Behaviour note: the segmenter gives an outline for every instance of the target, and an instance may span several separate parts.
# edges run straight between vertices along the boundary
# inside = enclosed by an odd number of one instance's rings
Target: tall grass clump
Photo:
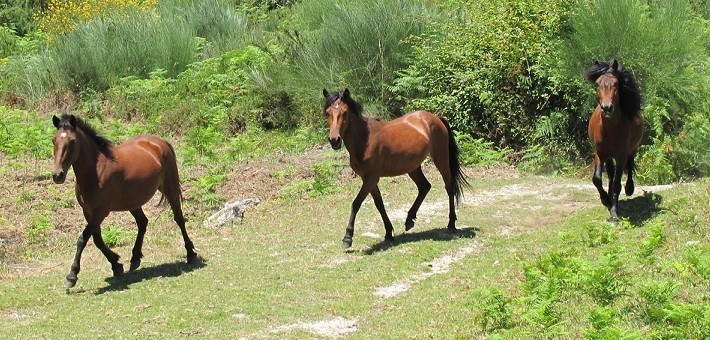
[[[310,89],[306,95],[315,96],[321,92],[312,89],[350,87],[356,89],[360,97],[385,107],[391,106],[388,111],[397,111],[400,106],[395,104],[388,88],[392,83],[397,72],[406,66],[406,56],[411,50],[410,36],[418,35],[425,31],[429,10],[424,1],[409,1],[361,0],[346,2],[330,0],[305,0],[294,7],[295,14],[291,26],[286,28],[294,46],[291,51],[295,70],[294,88]]]
[[[160,4],[160,15],[163,20],[182,23],[194,36],[205,39],[206,45],[202,51],[204,57],[212,57],[233,49],[245,46],[257,39],[255,32],[250,26],[248,18],[246,14],[231,7],[229,2],[225,0],[206,0],[202,1],[188,0],[177,0]]]
[[[157,8],[156,12],[129,7],[124,9],[97,13],[84,21],[80,21],[62,33],[50,37],[47,47],[36,54],[10,59],[7,69],[17,95],[32,104],[37,102],[52,93],[72,92],[78,94],[87,89],[103,92],[123,77],[133,76],[146,79],[154,70],[165,70],[166,77],[174,78],[191,64],[203,58],[203,53],[207,47],[215,53],[232,47],[249,35],[245,16],[236,12],[225,2],[217,0],[200,2],[185,2],[184,8],[175,3]]]
[[[696,133],[710,129],[710,105],[707,96],[710,86],[708,47],[710,32],[698,9],[688,0],[655,1],[651,2],[637,0],[595,0],[582,2],[570,20],[571,32],[562,42],[558,61],[564,77],[587,88],[587,104],[576,119],[585,120],[594,108],[593,87],[583,84],[581,72],[595,60],[607,60],[617,57],[636,77],[643,93],[644,105],[643,113],[646,119],[645,138],[639,157],[639,178],[646,183],[668,182],[681,177],[697,177],[707,175],[710,163],[707,154],[693,149],[699,145],[709,142],[707,133]]]

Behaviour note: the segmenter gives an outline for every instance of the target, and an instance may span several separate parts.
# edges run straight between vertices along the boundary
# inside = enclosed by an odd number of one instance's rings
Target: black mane
[[[593,65],[588,68],[585,73],[585,78],[591,82],[595,82],[601,76],[607,73],[611,73],[618,79],[619,89],[619,98],[622,109],[627,115],[635,115],[639,113],[641,108],[641,98],[640,91],[632,74],[630,71],[622,67],[616,60],[612,60],[610,63],[595,61]]]
[[[346,103],[349,109],[358,115],[362,115],[364,109],[362,104],[351,97],[349,92],[346,88],[344,92],[331,92],[327,94],[323,109],[324,112],[336,101],[339,99]]]
[[[113,144],[110,140],[100,135],[94,128],[79,117],[66,114],[62,114],[61,118],[56,128],[74,129],[75,127],[82,130],[85,134],[95,142],[99,151],[111,160],[115,160],[115,157],[111,148]],[[75,118],[76,126],[72,126],[71,118]]]

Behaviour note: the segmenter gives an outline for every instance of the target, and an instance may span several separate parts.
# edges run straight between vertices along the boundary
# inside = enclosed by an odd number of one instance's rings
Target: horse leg
[[[82,253],[89,239],[94,233],[107,214],[92,214],[84,211],[84,214],[87,221],[87,225],[77,239],[77,247],[73,262],[71,266],[69,274],[66,276],[65,285],[66,288],[70,288],[74,287],[78,279],[78,274],[80,271],[80,262]]]
[[[194,250],[194,246],[188,235],[186,230],[185,221],[181,207],[180,198],[179,194],[169,195],[164,193],[171,207],[174,216],[174,220],[180,228],[182,235],[185,247],[187,254],[186,258],[188,263],[195,263],[197,260],[197,255]]]
[[[142,248],[144,237],[148,223],[148,219],[141,208],[130,211],[135,220],[137,225],[138,231],[134,246],[132,252],[132,256],[130,262],[130,272],[136,269],[140,266],[143,255],[142,252]]]
[[[610,220],[614,225],[619,219],[617,212],[618,206],[618,201],[621,190],[621,178],[623,174],[624,169],[623,164],[617,160],[618,165],[619,164],[623,166],[617,166],[615,172],[611,190],[610,190],[612,202],[612,205],[610,209]]]
[[[120,256],[111,250],[105,243],[102,237],[101,231],[101,227],[97,226],[93,234],[93,238],[94,242],[97,247],[104,255],[111,264],[112,269],[114,277],[122,275],[124,271],[123,265],[119,261]]]
[[[634,194],[635,187],[633,179],[633,175],[635,168],[634,157],[635,159],[635,152],[634,152],[627,158],[626,169],[627,175],[627,179],[626,183],[624,187],[626,196],[630,196]]]
[[[597,189],[600,196],[600,199],[604,206],[609,207],[611,206],[611,201],[608,194],[604,189],[602,180],[603,164],[599,158],[599,157],[595,155],[594,163],[594,172],[592,180],[593,183]],[[613,177],[609,177],[610,182]]]
[[[356,216],[360,208],[362,203],[366,197],[373,189],[377,184],[380,178],[376,177],[369,177],[367,178],[363,178],[363,183],[360,190],[355,198],[352,203],[350,215],[344,238],[343,237],[342,242],[343,248],[347,248],[351,247],[353,239],[354,231],[354,224]]]
[[[383,221],[386,233],[385,236],[385,240],[390,241],[394,241],[393,232],[393,227],[391,222],[386,212],[379,187],[376,185],[374,189],[370,193],[374,201],[375,205],[377,209],[380,214]]]
[[[420,166],[415,170],[408,174],[417,186],[418,194],[414,202],[407,215],[405,223],[405,230],[407,231],[413,228],[416,218],[417,213],[423,201],[430,190],[431,189],[431,185],[424,175]]]
[[[615,167],[613,159],[609,159],[605,162],[606,172],[608,176],[608,194],[611,195],[613,191],[613,187],[612,186],[614,181],[615,175]]]

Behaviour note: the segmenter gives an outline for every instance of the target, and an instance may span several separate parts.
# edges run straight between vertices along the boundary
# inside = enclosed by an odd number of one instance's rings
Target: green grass
[[[498,334],[508,339],[523,336],[594,336],[618,331],[624,334],[649,328],[657,337],[677,334],[708,335],[702,311],[707,309],[708,280],[699,276],[707,259],[707,208],[686,198],[707,198],[710,182],[703,180],[663,192],[660,206],[639,223],[626,222],[609,231],[605,212],[591,191],[583,203],[561,192],[562,200],[541,201],[532,193],[496,198],[459,209],[459,226],[464,229],[479,228],[477,237],[449,237],[442,231],[447,215],[438,211],[420,213],[418,224],[412,233],[403,234],[402,221],[393,217],[397,240],[392,244],[382,244],[383,229],[371,200],[367,200],[357,218],[354,251],[344,252],[339,246],[351,201],[360,181],[352,179],[338,191],[308,199],[283,198],[265,202],[252,210],[240,225],[227,229],[204,229],[191,221],[189,230],[205,262],[192,266],[186,265],[178,229],[168,220],[152,222],[147,233],[143,268],[117,279],[111,278],[109,266],[92,244],[86,250],[78,287],[66,294],[61,285],[74,248],[71,241],[50,261],[65,264],[3,280],[0,285],[0,325],[8,337],[71,337],[80,328],[83,336],[211,336],[246,337],[271,336],[294,338],[315,336],[300,328],[269,333],[280,326],[343,318],[358,321],[354,338],[409,337],[477,337]],[[381,186],[389,212],[408,207],[417,190],[408,178],[384,179]],[[476,181],[472,196],[515,184],[519,189],[577,181],[524,177]],[[449,272],[418,279],[417,275],[431,271],[427,263],[467,248],[474,247],[474,252],[451,266]],[[374,296],[375,289],[408,279],[412,282],[410,290],[389,299]],[[438,178],[432,173],[433,190],[425,202],[433,203],[445,197]],[[584,203],[588,208],[558,209],[557,204]],[[115,248],[128,260],[132,242]],[[365,231],[381,235],[378,239],[362,235]],[[658,260],[650,264],[639,259],[650,256]],[[655,241],[658,237],[663,224],[663,242]]]

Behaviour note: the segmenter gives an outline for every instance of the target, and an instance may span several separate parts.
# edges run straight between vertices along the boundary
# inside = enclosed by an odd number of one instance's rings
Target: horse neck
[[[105,162],[106,158],[99,151],[98,145],[80,129],[77,129],[78,142],[80,149],[80,153],[76,161],[72,164],[78,184],[90,182],[96,182],[98,179],[98,171],[99,163]]]
[[[347,116],[348,121],[342,133],[343,141],[351,156],[356,156],[354,155],[363,156],[369,137],[368,119],[361,114],[350,112]]]

